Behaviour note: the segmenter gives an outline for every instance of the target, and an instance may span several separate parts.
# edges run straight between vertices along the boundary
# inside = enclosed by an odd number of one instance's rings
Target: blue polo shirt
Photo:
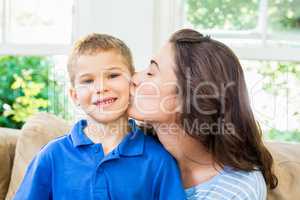
[[[14,198],[16,200],[92,200],[150,200],[154,199],[169,200],[181,200],[185,199],[185,195],[180,178],[180,173],[175,161],[171,155],[166,151],[156,139],[149,135],[145,135],[135,124],[133,120],[130,120],[132,131],[128,133],[117,147],[105,157],[101,144],[95,144],[84,134],[83,130],[87,124],[86,120],[81,120],[75,124],[69,134],[56,139],[46,145],[42,149],[31,162],[28,168],[24,178]]]

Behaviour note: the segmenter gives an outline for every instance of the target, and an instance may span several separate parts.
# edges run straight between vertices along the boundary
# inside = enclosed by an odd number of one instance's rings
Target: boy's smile
[[[70,89],[70,94],[74,102],[81,107],[88,116],[100,123],[106,123],[111,122],[125,115],[129,101],[129,86],[131,74],[122,57],[117,51],[100,51],[99,52],[91,55],[82,55],[78,58],[76,66],[74,70],[74,88]]]
[[[92,103],[98,107],[105,107],[109,106],[113,103],[119,98],[116,97],[108,97],[106,98],[98,99]]]

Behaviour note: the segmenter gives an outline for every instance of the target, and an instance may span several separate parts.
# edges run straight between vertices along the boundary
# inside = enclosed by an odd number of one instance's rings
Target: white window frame
[[[77,12],[75,11],[79,8],[77,8],[78,0],[73,0],[72,19],[72,31],[71,40],[70,44],[21,44],[9,43],[7,40],[7,35],[9,31],[8,29],[9,25],[9,15],[8,11],[10,10],[10,0],[3,0],[2,13],[2,25],[1,23],[2,31],[2,36],[0,44],[1,48],[0,49],[0,55],[39,55],[43,56],[60,55],[64,55],[68,54],[69,50],[70,50],[72,41],[76,38],[78,29],[77,26]]]
[[[268,20],[267,12],[268,6],[268,0],[261,0],[260,3],[258,24],[257,28],[251,31],[226,31],[222,30],[218,31],[206,30],[201,30],[201,33],[208,34],[217,39],[228,39],[232,38],[239,39],[254,39],[258,41],[258,44],[245,44],[241,43],[237,44],[233,43],[225,43],[230,46],[240,59],[251,60],[261,60],[284,61],[291,61],[300,62],[300,45],[291,46],[286,44],[272,45],[267,42],[268,38],[267,30]],[[160,46],[174,31],[186,27],[185,18],[186,20],[184,8],[185,0],[165,0],[163,1],[155,0],[154,16],[156,16],[155,23],[156,31],[156,39],[154,39],[154,47]],[[296,41],[300,44],[300,36],[296,37],[291,40]]]

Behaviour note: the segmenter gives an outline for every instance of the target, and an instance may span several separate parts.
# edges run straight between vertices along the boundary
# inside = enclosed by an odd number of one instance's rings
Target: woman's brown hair
[[[183,104],[180,119],[180,124],[189,135],[198,139],[203,146],[211,153],[216,163],[221,166],[228,166],[234,169],[247,171],[256,170],[261,170],[267,185],[272,189],[276,187],[278,183],[277,178],[273,172],[273,159],[270,153],[264,145],[262,139],[262,132],[258,124],[255,119],[251,108],[243,72],[240,62],[231,49],[222,43],[191,29],[183,29],[174,33],[171,37],[169,41],[172,45],[176,67],[175,71],[177,78]]]

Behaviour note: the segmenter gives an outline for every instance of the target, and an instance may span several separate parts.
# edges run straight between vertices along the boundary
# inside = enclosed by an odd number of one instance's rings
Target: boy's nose
[[[107,89],[102,89],[104,90],[100,89],[97,89],[96,92],[96,94],[100,94],[108,91]]]
[[[100,84],[98,84],[94,86],[95,88],[96,94],[99,94],[109,91],[108,86],[107,88],[106,84],[102,83]]]

